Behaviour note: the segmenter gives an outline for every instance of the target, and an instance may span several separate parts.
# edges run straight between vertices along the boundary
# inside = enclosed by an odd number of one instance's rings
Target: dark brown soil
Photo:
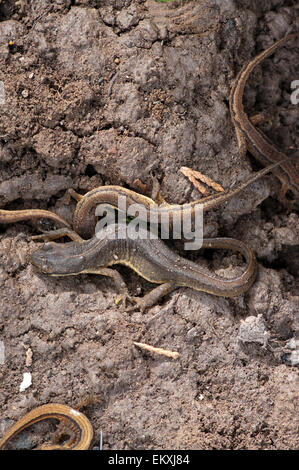
[[[97,441],[102,430],[104,449],[297,449],[298,439],[295,407],[298,400],[296,341],[296,325],[299,223],[297,213],[288,211],[276,200],[281,183],[271,175],[255,183],[227,205],[209,213],[205,224],[209,235],[232,236],[248,243],[258,256],[259,270],[256,282],[248,292],[232,301],[182,287],[145,313],[127,313],[114,304],[118,294],[112,281],[94,274],[53,279],[34,270],[29,256],[39,245],[30,238],[39,231],[35,223],[22,223],[1,227],[0,238],[0,401],[1,407],[0,436],[30,409],[52,401],[82,408],[92,422]],[[75,203],[66,204],[64,194],[70,186],[81,193],[103,184],[118,184],[133,189],[144,188],[150,197],[153,174],[161,182],[161,192],[167,201],[181,203],[200,197],[197,191],[178,169],[186,165],[207,174],[227,188],[246,177],[259,166],[251,157],[246,161],[240,157],[228,107],[229,91],[236,73],[247,60],[295,28],[296,1],[261,1],[205,0],[158,3],[153,0],[89,0],[65,1],[1,0],[0,5],[0,73],[4,94],[0,107],[0,207],[7,209],[42,208],[52,210],[71,221]],[[286,154],[298,147],[299,136],[295,133],[299,107],[290,102],[290,83],[298,77],[298,50],[291,41],[255,70],[245,91],[245,105],[250,116],[262,111],[270,118],[262,129]],[[238,261],[234,255],[217,253],[208,263],[220,274],[234,275]],[[128,269],[119,268],[134,295],[149,291],[150,285]],[[136,349],[134,340],[180,353],[178,360]],[[23,433],[18,445],[33,448],[48,430],[41,427],[40,435]],[[25,371],[32,374],[32,385],[22,392],[18,391]],[[31,366],[25,364],[29,348],[33,354]]]

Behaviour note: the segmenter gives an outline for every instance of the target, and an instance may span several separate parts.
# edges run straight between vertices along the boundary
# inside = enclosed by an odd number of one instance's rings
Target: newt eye
[[[53,245],[52,247],[51,243],[45,243],[45,244],[42,249],[44,251],[48,251],[46,252],[53,250]]]

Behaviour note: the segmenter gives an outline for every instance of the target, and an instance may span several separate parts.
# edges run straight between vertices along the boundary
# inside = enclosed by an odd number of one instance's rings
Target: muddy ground
[[[184,288],[178,289],[146,312],[125,312],[114,304],[118,294],[113,281],[93,274],[53,279],[38,272],[30,263],[30,255],[40,244],[31,240],[40,227],[30,222],[0,227],[1,403],[0,436],[29,410],[41,404],[56,402],[82,408],[94,426],[97,443],[102,430],[104,449],[294,449],[298,447],[296,415],[296,331],[298,252],[298,214],[283,207],[276,197],[281,183],[272,174],[257,182],[226,205],[210,212],[205,221],[208,235],[232,236],[249,244],[256,253],[259,268],[257,280],[248,293],[231,300]],[[82,193],[101,184],[118,184],[151,195],[152,175],[158,179],[166,201],[182,203],[201,196],[179,169],[186,165],[207,174],[227,188],[260,168],[249,154],[247,160],[240,157],[228,107],[229,92],[236,73],[247,60],[295,28],[296,2],[276,0],[252,1],[222,0],[178,1],[172,4],[140,0],[25,1],[3,0],[0,5],[0,79],[3,83],[0,110],[0,207],[7,209],[42,208],[52,210],[71,221],[75,203],[66,204],[65,191],[71,187]],[[261,127],[268,137],[287,154],[298,147],[298,105],[292,104],[290,82],[298,78],[298,48],[291,42],[257,68],[246,87],[245,102],[249,116],[263,111],[269,119]],[[227,278],[238,273],[244,264],[238,256],[221,251],[209,256],[192,256]],[[49,429],[39,424],[32,433],[23,433],[13,447],[32,448],[49,437]],[[117,268],[123,275],[132,294],[141,295],[153,287],[127,268]],[[136,348],[134,340],[180,353],[177,360]],[[31,372],[32,385],[20,393],[23,372]]]

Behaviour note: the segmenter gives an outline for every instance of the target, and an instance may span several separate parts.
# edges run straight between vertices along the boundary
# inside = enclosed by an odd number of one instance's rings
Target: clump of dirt
[[[102,430],[104,449],[294,449],[299,446],[295,416],[296,392],[295,316],[299,298],[295,283],[298,270],[294,254],[298,243],[298,215],[283,208],[276,198],[281,184],[271,174],[252,185],[233,201],[209,213],[205,221],[209,235],[232,236],[248,243],[258,256],[259,270],[256,282],[246,294],[230,300],[187,289],[178,289],[144,314],[137,310],[128,314],[115,304],[118,294],[112,280],[93,275],[52,278],[38,272],[30,263],[30,255],[39,245],[30,239],[38,230],[32,222],[0,227],[0,311],[1,435],[31,408],[52,401],[77,407],[87,403],[84,409],[92,422],[97,440]],[[66,204],[65,193],[70,186],[81,193],[103,184],[116,184],[135,189],[137,183],[150,197],[153,176],[159,180],[162,194],[168,202],[182,203],[199,197],[198,192],[178,170],[184,165],[202,171],[227,188],[248,176],[256,162],[241,159],[228,109],[229,92],[236,73],[247,60],[295,28],[295,1],[282,2],[195,1],[160,3],[150,0],[105,1],[89,0],[58,2],[1,0],[0,5],[0,207],[7,209],[41,208],[53,210],[71,222],[75,203]],[[262,129],[285,153],[299,145],[295,132],[297,107],[290,102],[290,83],[295,77],[296,51],[290,42],[255,70],[245,91],[245,106],[250,116],[263,110],[271,118]],[[238,271],[236,255],[217,253],[209,260],[196,257],[197,262],[208,262],[218,274],[233,275]],[[119,268],[133,294],[142,295],[150,285],[127,268]],[[48,429],[40,427],[38,433],[23,434],[18,445],[32,448],[42,440],[48,440]],[[134,347],[134,340],[180,353],[176,360]],[[18,391],[25,371],[31,373],[32,385],[22,392]],[[29,365],[25,363],[29,348],[33,355]]]

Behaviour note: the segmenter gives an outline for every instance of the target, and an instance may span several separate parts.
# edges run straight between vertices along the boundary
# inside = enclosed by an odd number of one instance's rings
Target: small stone
[[[238,340],[242,343],[255,343],[259,344],[264,348],[266,347],[270,336],[270,334],[267,330],[264,320],[261,314],[257,316],[251,316],[247,317],[243,322],[242,320],[240,326],[238,336]]]
[[[21,384],[20,383],[19,391],[22,392],[26,390],[26,389],[32,385],[32,381],[31,374],[30,372],[25,372],[27,373],[23,373],[23,380]]]

